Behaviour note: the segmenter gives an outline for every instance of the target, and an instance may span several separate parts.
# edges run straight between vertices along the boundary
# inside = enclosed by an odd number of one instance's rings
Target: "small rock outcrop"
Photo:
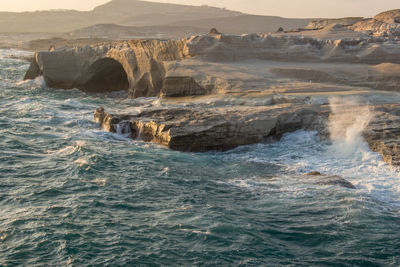
[[[349,27],[351,29],[355,31],[368,33],[373,36],[384,37],[400,37],[400,9],[396,9],[398,10],[393,10],[381,13],[377,15],[373,18],[368,20],[364,20],[360,21]]]
[[[42,72],[37,62],[36,54],[34,58],[30,60],[31,64],[24,77],[24,80],[28,80],[37,78],[38,76],[42,75]]]
[[[375,116],[363,134],[364,137],[367,142],[372,150],[381,154],[385,162],[391,165],[400,166],[400,138],[399,140],[400,132],[400,104],[381,104],[374,107]]]
[[[216,28],[212,28],[209,32],[210,35],[217,35],[221,34]]]
[[[359,17],[347,17],[349,18],[331,19],[320,19],[311,21],[305,28],[307,30],[316,30],[324,28],[329,25],[334,24],[340,24],[344,26],[349,26],[360,21],[364,19],[365,18]]]
[[[305,175],[304,178],[310,179],[314,180],[316,184],[325,185],[331,185],[338,186],[350,189],[356,189],[356,188],[352,183],[341,177],[336,175],[326,175],[322,174],[319,172],[312,172]]]

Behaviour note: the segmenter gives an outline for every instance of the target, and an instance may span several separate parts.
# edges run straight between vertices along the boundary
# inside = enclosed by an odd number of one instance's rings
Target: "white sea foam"
[[[332,112],[329,124],[332,141],[321,141],[317,132],[303,131],[303,130],[287,134],[278,142],[269,144],[262,144],[239,148],[226,154],[227,160],[235,160],[251,162],[257,164],[272,164],[280,166],[290,174],[302,175],[309,172],[316,171],[326,174],[338,175],[352,182],[360,192],[364,193],[379,201],[383,202],[396,209],[400,209],[400,172],[384,162],[380,154],[371,151],[368,145],[362,137],[362,132],[373,117],[373,110],[359,100],[350,99],[331,99]],[[234,186],[246,187],[263,186],[252,181],[245,180],[241,183],[231,182]]]
[[[353,183],[361,190],[369,192],[373,197],[390,204],[400,209],[400,173],[386,164],[383,160],[380,154],[372,152],[363,138],[362,133],[374,116],[373,111],[366,103],[362,103],[361,100],[352,98],[348,99],[340,98],[335,98],[330,100],[330,106],[332,111],[329,123],[329,127],[332,143],[320,143],[316,133],[306,132],[302,131],[287,135],[282,141],[282,150],[286,145],[291,149],[296,156],[290,158],[288,165],[300,172],[317,171],[329,174],[339,175],[347,179]],[[306,144],[310,145],[310,140],[313,140],[312,149],[301,147],[301,140],[307,140]]]
[[[42,88],[48,88],[48,87],[43,76],[40,76],[34,79],[34,83],[38,86]]]
[[[74,145],[64,147],[58,150],[52,151],[54,150],[48,150],[47,153],[50,154],[67,155],[71,155],[75,153],[76,152],[80,152],[82,148],[86,143],[85,141],[76,141],[76,144]]]
[[[122,136],[125,137],[130,137],[131,133],[130,121],[122,121],[116,125],[116,130],[117,134]]]

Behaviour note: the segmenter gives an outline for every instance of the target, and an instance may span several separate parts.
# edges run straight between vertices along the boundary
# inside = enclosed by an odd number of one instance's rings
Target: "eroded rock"
[[[34,79],[39,76],[42,75],[42,72],[37,62],[36,55],[35,56],[35,57],[30,60],[31,64],[24,77],[24,80]]]
[[[375,106],[374,117],[363,134],[364,137],[367,142],[372,150],[381,154],[384,161],[391,165],[399,166],[400,164],[400,104],[384,104]]]
[[[301,129],[317,129],[321,121],[317,119],[318,115],[328,117],[328,111],[316,110],[310,105],[288,105],[283,104],[272,107],[231,107],[211,109],[182,108],[154,109],[147,110],[135,115],[114,115],[106,113],[101,107],[95,113],[95,120],[99,122],[104,129],[116,133],[117,124],[129,122],[130,124],[132,138],[161,144],[175,150],[184,151],[203,152],[213,150],[227,150],[242,145],[253,144],[265,141],[271,137],[279,139],[284,133],[291,132]]]
[[[25,78],[33,78],[42,74],[49,87],[68,89],[77,88],[90,92],[104,92],[118,90],[129,90],[129,97],[157,97],[161,94],[165,96],[185,96],[202,95],[217,92],[225,92],[231,88],[229,84],[224,82],[215,72],[212,68],[207,69],[208,64],[219,64],[222,69],[231,66],[235,63],[243,63],[242,67],[237,65],[237,70],[231,70],[241,72],[241,67],[253,68],[249,62],[256,60],[265,61],[303,63],[330,63],[363,64],[400,63],[400,52],[397,41],[373,38],[368,36],[344,39],[308,37],[299,35],[273,34],[252,34],[239,36],[215,34],[194,36],[187,39],[163,41],[159,40],[139,41],[126,41],[75,48],[68,48],[51,52],[38,52]],[[289,72],[314,81],[322,81],[337,82],[342,80],[318,70],[307,71],[303,69],[302,73]],[[361,85],[365,80],[365,76],[370,84],[376,85],[374,78],[380,76],[368,74],[357,80]],[[336,38],[347,31],[353,32],[338,25],[338,29],[331,29],[333,35],[337,34]],[[190,58],[195,58],[198,65],[189,66],[184,64]],[[249,79],[244,80],[239,75],[237,79],[247,84]],[[289,74],[286,70],[281,67],[280,73]],[[347,71],[352,75],[350,66]],[[200,74],[198,67],[202,68]]]
[[[349,28],[353,30],[360,32],[365,32],[369,34],[374,36],[385,37],[396,37],[400,36],[400,25],[399,21],[400,17],[400,9],[392,10],[380,13],[373,18],[368,20],[363,20],[356,23]]]

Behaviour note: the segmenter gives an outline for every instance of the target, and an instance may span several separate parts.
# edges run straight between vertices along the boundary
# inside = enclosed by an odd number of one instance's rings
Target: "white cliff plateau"
[[[329,137],[329,118],[333,110],[328,101],[333,97],[348,98],[355,97],[369,103],[367,108],[373,115],[361,131],[373,150],[381,152],[387,162],[399,164],[400,160],[397,150],[399,142],[397,133],[400,129],[400,86],[400,40],[397,36],[397,10],[376,17],[382,23],[393,25],[379,30],[386,30],[387,34],[372,34],[359,25],[369,23],[365,20],[350,20],[354,25],[331,24],[325,23],[322,29],[264,34],[230,35],[216,33],[177,40],[137,40],[116,42],[109,44],[62,49],[50,52],[38,52],[26,76],[29,80],[42,74],[48,86],[61,89],[78,88],[87,92],[105,92],[123,90],[128,91],[131,98],[148,97],[158,97],[157,104],[152,104],[135,111],[118,112],[123,114],[110,114],[100,107],[95,113],[95,119],[107,130],[126,134],[133,138],[159,143],[176,150],[191,151],[226,150],[240,145],[251,144],[278,137],[287,132],[302,129],[317,130],[322,137]],[[354,114],[363,105],[343,103],[341,110]],[[350,117],[348,124],[357,120],[357,116]]]

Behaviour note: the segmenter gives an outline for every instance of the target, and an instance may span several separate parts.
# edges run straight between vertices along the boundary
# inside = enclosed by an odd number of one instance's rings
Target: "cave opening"
[[[85,78],[85,81],[81,87],[81,89],[87,92],[106,92],[128,90],[129,86],[129,83],[127,75],[122,65],[117,61],[111,58],[104,58],[96,61],[90,66]]]

